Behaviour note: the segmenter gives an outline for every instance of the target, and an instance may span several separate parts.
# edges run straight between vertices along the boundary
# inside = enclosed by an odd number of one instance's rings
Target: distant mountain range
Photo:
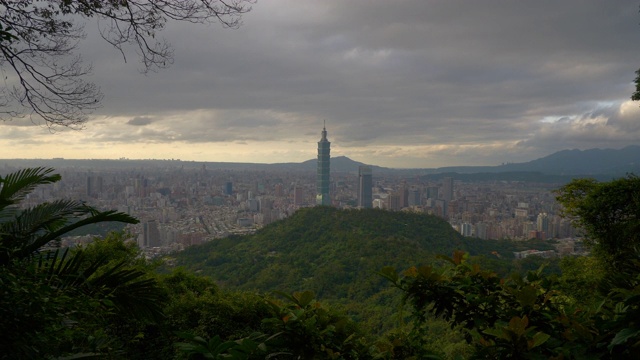
[[[634,145],[617,150],[613,149],[565,150],[557,152],[542,158],[522,163],[511,163],[498,166],[463,166],[415,169],[396,169],[370,165],[374,173],[392,173],[402,176],[413,176],[420,175],[432,177],[450,176],[455,173],[459,179],[486,178],[513,180],[536,177],[542,182],[563,182],[575,177],[588,176],[603,179],[623,176],[628,173],[640,174],[640,146]],[[278,163],[270,164],[219,162],[206,162],[171,160],[104,160],[92,159],[82,160],[58,159],[22,159],[0,160],[0,166],[21,167],[46,166],[56,168],[137,168],[200,168],[204,166],[209,169],[280,171],[316,171],[317,159],[312,159],[299,163]],[[358,173],[358,167],[365,164],[351,159],[345,156],[331,157],[331,172],[336,173]]]
[[[561,178],[580,176],[592,176],[598,178],[605,178],[613,176],[623,176],[628,173],[640,174],[640,146],[629,146],[618,150],[613,149],[565,150],[557,152],[542,158],[522,163],[512,163],[495,166],[463,166],[419,169],[394,169],[370,165],[374,172],[382,173],[391,172],[403,173],[409,175],[466,174],[493,174],[497,173],[512,174],[517,178],[516,174],[529,173]],[[350,158],[343,156],[331,158],[331,172],[349,172],[354,173],[358,172],[358,167],[366,164],[349,159]],[[317,160],[311,159],[291,167],[293,169],[315,171]],[[281,164],[274,164],[270,166],[276,167]]]
[[[623,175],[627,173],[640,173],[640,146],[633,145],[618,150],[612,149],[565,150],[557,152],[542,158],[523,163],[513,163],[496,166],[478,166],[446,167],[435,169],[440,173],[448,172],[467,173],[494,172],[519,172],[523,171],[559,175]]]

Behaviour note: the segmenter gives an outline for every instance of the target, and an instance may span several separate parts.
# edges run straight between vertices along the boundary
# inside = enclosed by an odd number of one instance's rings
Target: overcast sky
[[[83,131],[61,130],[53,133],[24,119],[0,123],[0,144],[3,158],[115,158],[280,163],[314,159],[324,120],[334,156],[343,155],[364,163],[392,167],[436,167],[452,165],[491,165],[532,160],[564,149],[617,148],[640,143],[640,104],[629,101],[636,69],[640,68],[640,25],[639,2],[627,0],[439,0],[260,0],[243,19],[244,25],[239,29],[171,23],[162,34],[175,48],[175,62],[169,69],[142,76],[132,51],[124,62],[121,54],[94,35],[92,19],[85,24],[88,35],[79,48],[85,60],[93,63],[94,73],[91,80],[100,86],[105,96],[102,107],[94,113]]]

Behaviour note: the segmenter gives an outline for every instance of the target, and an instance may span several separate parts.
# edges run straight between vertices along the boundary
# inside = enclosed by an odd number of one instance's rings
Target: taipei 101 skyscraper
[[[331,200],[329,195],[330,175],[330,143],[327,139],[326,123],[322,131],[322,136],[318,144],[317,174],[316,185],[317,192],[316,201],[316,205],[331,205]]]

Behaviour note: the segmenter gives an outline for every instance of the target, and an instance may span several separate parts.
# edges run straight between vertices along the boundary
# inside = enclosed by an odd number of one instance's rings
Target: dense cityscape
[[[393,211],[407,211],[435,215],[446,220],[463,235],[485,240],[496,239],[524,240],[534,238],[542,240],[561,239],[557,244],[557,252],[530,251],[516,256],[569,254],[582,251],[573,239],[575,232],[568,220],[560,216],[553,191],[560,185],[514,181],[462,182],[447,176],[437,181],[427,180],[420,176],[404,177],[388,172],[374,174],[371,166],[359,165],[351,171],[329,172],[330,152],[326,128],[323,128],[321,139],[318,143],[318,168],[317,173],[301,171],[263,171],[219,169],[208,169],[206,164],[196,166],[175,161],[140,168],[102,169],[59,168],[63,181],[38,188],[23,206],[29,206],[59,198],[81,199],[102,210],[114,209],[133,216],[140,220],[139,224],[128,226],[128,230],[150,257],[235,234],[249,234],[272,222],[286,218],[302,207],[326,205],[342,208],[378,208]],[[91,235],[65,238],[64,245],[91,241]]]

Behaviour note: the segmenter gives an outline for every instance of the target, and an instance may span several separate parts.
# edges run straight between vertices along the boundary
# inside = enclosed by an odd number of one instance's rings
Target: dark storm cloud
[[[205,143],[228,142],[238,140],[245,141],[280,141],[282,136],[293,136],[286,124],[299,118],[295,115],[265,111],[238,111],[222,110],[214,111],[197,110],[188,112],[162,113],[153,119],[137,117],[129,120],[119,120],[115,118],[108,118],[94,122],[101,130],[92,132],[91,139],[92,143],[159,143],[168,142]],[[129,127],[122,131],[125,125],[139,125],[134,128]],[[280,127],[284,128],[276,132],[272,129]]]
[[[134,61],[123,62],[120,54],[104,45],[87,23],[88,38],[80,48],[94,64],[95,80],[105,92],[104,106],[98,114],[131,119],[125,124],[136,125],[150,132],[123,132],[119,126],[95,137],[96,141],[161,141],[207,142],[316,140],[325,118],[331,140],[345,148],[375,145],[396,146],[387,154],[400,154],[403,146],[441,145],[443,154],[458,146],[461,153],[493,159],[507,152],[529,159],[571,146],[581,148],[638,141],[637,118],[621,113],[621,105],[629,97],[635,69],[639,67],[640,18],[637,3],[628,1],[570,0],[558,1],[368,0],[336,1],[265,0],[257,3],[238,30],[170,23],[163,35],[174,45],[176,57],[173,67],[148,76],[141,76]]]
[[[144,126],[152,123],[153,121],[153,119],[146,117],[135,117],[133,118],[127,122],[128,125],[139,126]]]

